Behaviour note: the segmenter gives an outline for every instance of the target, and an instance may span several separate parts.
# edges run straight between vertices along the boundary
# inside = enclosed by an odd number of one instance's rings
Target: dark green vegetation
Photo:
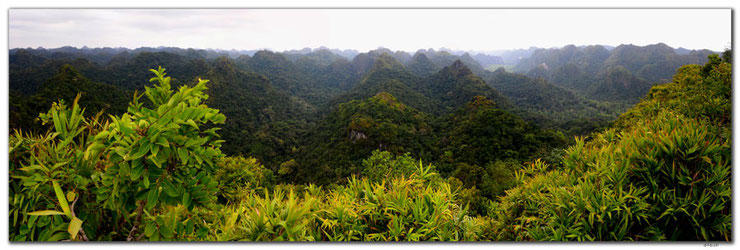
[[[590,99],[552,83],[542,78],[531,78],[521,74],[506,72],[502,68],[493,72],[489,72],[483,75],[484,79],[494,88],[509,98],[515,107],[515,112],[526,120],[532,121],[545,128],[551,128],[561,130],[565,133],[570,134],[583,135],[609,124],[622,110],[626,110],[629,105],[621,102],[607,102]]]
[[[664,64],[673,57],[634,57],[648,53],[653,47],[620,46],[610,52],[598,46],[563,48],[569,59],[544,57],[536,50],[531,60],[571,61],[558,66],[558,77],[534,78],[501,70],[486,71],[479,62],[500,63],[499,59],[429,50],[411,53],[378,49],[349,58],[326,50],[281,53],[258,51],[251,54],[169,48],[132,50],[104,49],[11,50],[11,128],[16,130],[10,135],[10,241],[63,240],[412,240],[731,240],[731,147],[731,52],[710,57],[705,66]],[[168,77],[161,68],[146,76],[140,70],[166,64]],[[603,80],[564,83],[558,79],[577,79],[582,76]],[[653,86],[654,81],[672,76],[670,83]],[[630,91],[619,95],[621,85]],[[526,58],[517,67],[531,62]]]
[[[47,111],[51,100],[73,100],[80,93],[82,93],[80,104],[85,106],[89,113],[95,114],[101,111],[106,111],[106,113],[119,115],[125,112],[125,108],[130,99],[133,95],[133,91],[125,90],[115,86],[93,82],[82,75],[70,65],[66,64],[59,68],[57,72],[42,84],[39,91],[34,94],[29,96],[25,96],[18,94],[15,89],[11,91],[11,96],[15,97],[10,100],[11,111],[10,127],[15,128],[22,128],[28,130],[39,132],[41,129],[40,123],[34,122],[40,112]]]

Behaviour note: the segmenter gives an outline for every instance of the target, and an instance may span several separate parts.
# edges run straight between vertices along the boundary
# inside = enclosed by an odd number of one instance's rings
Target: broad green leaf
[[[164,147],[168,147],[169,149],[169,144],[168,140],[164,137],[161,137],[157,138],[157,143],[155,144],[160,145]]]
[[[80,230],[83,221],[76,217],[73,217],[70,223],[69,224],[67,232],[70,234],[70,238],[73,239],[75,239],[77,235]]]
[[[140,160],[137,159],[132,162],[132,166],[130,178],[132,181],[137,180],[140,178],[144,170],[144,166],[142,165]]]
[[[139,149],[138,152],[133,155],[132,155],[130,159],[132,160],[140,158],[146,154],[150,150],[148,142],[145,141],[145,143],[139,145]]]
[[[66,213],[53,210],[43,210],[39,211],[29,212],[28,215],[42,216],[51,215],[63,215]]]
[[[195,122],[191,119],[188,119],[186,123],[191,126],[197,129],[199,129],[199,128]]]
[[[59,184],[54,180],[52,180],[52,182],[56,196],[66,216],[71,217],[71,212],[68,203],[64,194]]]
[[[145,171],[143,174],[143,184],[145,188],[149,188],[150,183],[149,178],[149,176],[148,172]]]
[[[161,235],[165,237],[166,238],[171,238],[174,236],[174,232],[172,228],[170,226],[166,225],[160,225],[160,231]]]
[[[124,133],[126,135],[134,134],[134,133],[133,129],[127,126],[128,125],[123,123],[125,122],[119,122],[119,128],[123,134]]]
[[[108,136],[109,134],[109,132],[107,131],[103,131],[99,132],[96,136],[92,139],[96,141],[99,140],[100,140]]]
[[[150,147],[151,155],[156,157],[159,151],[159,146],[156,144],[152,143],[151,145],[150,143]]]
[[[182,202],[184,207],[189,209],[190,205],[190,204],[192,201],[189,193],[187,192],[186,191],[183,195]]]
[[[146,227],[144,232],[146,237],[150,237],[155,233],[156,229],[156,227],[154,223],[153,222],[151,223],[147,223]]]
[[[183,164],[187,164],[188,161],[188,157],[187,150],[183,148],[178,148],[177,151],[178,156],[180,160],[181,160]]]
[[[58,232],[56,233],[50,237],[46,239],[44,240],[46,241],[60,241],[68,237],[68,233],[64,232]]]
[[[164,190],[166,194],[171,197],[177,197],[178,195],[176,188],[172,183],[167,180],[162,181],[163,192]]]
[[[120,147],[116,147],[114,150],[116,153],[122,157],[125,157],[127,153],[127,152],[124,148]]]
[[[157,203],[159,195],[157,188],[151,188],[147,195],[147,203],[145,207],[148,210],[154,207]]]

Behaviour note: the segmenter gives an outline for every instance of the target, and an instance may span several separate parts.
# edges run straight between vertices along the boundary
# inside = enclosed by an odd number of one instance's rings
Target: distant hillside
[[[499,91],[511,101],[516,108],[513,112],[521,116],[526,120],[534,122],[543,127],[563,130],[575,134],[586,134],[605,126],[628,107],[615,103],[610,103],[591,100],[567,89],[554,84],[542,78],[532,78],[521,74],[511,73],[499,68],[499,70],[487,74],[483,77],[489,85]]]
[[[688,51],[676,50],[664,44],[660,43],[646,46],[622,45],[610,50],[598,45],[581,47],[570,45],[557,49],[537,49],[530,58],[523,59],[514,67],[514,71],[525,73],[532,77],[542,77],[556,84],[595,99],[613,101],[618,100],[633,103],[637,102],[653,84],[667,82],[679,67],[686,64],[704,64],[708,55],[714,53],[708,50]]]
[[[431,124],[431,117],[415,109],[404,104],[388,92],[380,92],[367,99],[357,99],[341,104],[321,122],[306,140],[305,147],[301,148],[301,157],[297,160],[298,168],[290,170],[291,175],[284,177],[301,183],[326,181],[341,182],[352,174],[358,174],[363,170],[359,168],[362,159],[369,157],[374,150],[383,150],[398,154],[406,152],[412,152],[416,155],[431,156],[433,140],[433,133]]]

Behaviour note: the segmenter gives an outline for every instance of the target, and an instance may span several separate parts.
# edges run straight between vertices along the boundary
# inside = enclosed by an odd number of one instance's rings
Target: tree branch
[[[145,199],[138,202],[137,215],[137,216],[134,222],[134,225],[131,230],[127,238],[127,241],[131,241],[134,240],[134,238],[135,234],[138,229],[139,226],[142,218],[144,206],[146,203]],[[135,239],[137,240],[140,238]]]
[[[139,235],[136,239],[136,241],[139,241],[146,235],[143,233]]]
[[[76,215],[74,211],[74,207],[79,198],[79,197],[80,196],[76,197],[69,207],[70,209],[71,214],[73,218],[77,216]],[[89,241],[88,237],[87,237],[85,232],[83,228],[81,226],[79,230],[80,238],[81,240],[85,241]]]

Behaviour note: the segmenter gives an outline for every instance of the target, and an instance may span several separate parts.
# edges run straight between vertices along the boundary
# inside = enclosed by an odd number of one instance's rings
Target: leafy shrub
[[[456,192],[427,167],[418,164],[415,170],[409,177],[403,176],[379,182],[373,182],[366,178],[360,179],[350,178],[347,185],[337,187],[326,192],[313,185],[302,188],[295,186],[287,186],[278,188],[261,196],[254,192],[247,196],[241,203],[227,206],[221,211],[216,211],[217,217],[210,226],[212,234],[207,238],[214,240],[275,240],[306,241],[327,240],[336,241],[377,240],[383,241],[480,240],[479,220],[467,216],[466,209],[456,203]],[[376,158],[383,154],[377,153]]]
[[[229,215],[224,222],[223,230],[217,233],[217,240],[238,240],[261,241],[309,241],[314,239],[308,224],[312,221],[312,211],[315,207],[314,199],[310,196],[299,199],[292,190],[287,195],[281,190],[275,190],[272,196],[266,192],[264,198],[252,194],[240,204],[223,212],[224,215]]]
[[[412,175],[417,169],[417,165],[414,159],[408,153],[401,156],[393,156],[390,152],[386,151],[375,150],[370,157],[362,161],[363,168],[362,175],[372,181],[377,182],[405,176],[407,177]]]
[[[78,104],[79,94],[69,109],[63,100],[53,104],[48,113],[40,114],[41,121],[45,124],[52,124],[52,130],[42,135],[24,134],[17,129],[9,139],[10,145],[9,155],[10,159],[10,239],[14,241],[56,241],[70,239],[84,239],[97,236],[94,227],[106,213],[80,213],[95,208],[95,197],[92,193],[89,176],[95,169],[98,162],[94,160],[85,160],[83,154],[85,147],[102,126],[98,121],[99,115],[88,120],[84,116],[84,110]],[[89,236],[83,232],[89,232]]]
[[[181,86],[175,93],[170,87],[170,77],[166,77],[161,66],[150,81],[159,83],[152,88],[146,87],[144,94],[135,96],[126,113],[119,117],[113,116],[106,122],[99,122],[97,118],[85,119],[84,112],[74,100],[71,111],[61,102],[53,104],[49,112],[39,116],[44,124],[51,123],[54,131],[41,136],[23,136],[18,130],[11,142],[11,188],[11,213],[15,217],[10,236],[12,240],[124,240],[141,240],[147,234],[141,232],[142,220],[154,218],[168,206],[182,204],[188,211],[197,206],[210,206],[218,184],[210,177],[215,161],[222,156],[216,127],[201,132],[200,127],[207,123],[221,124],[226,117],[200,103],[209,97],[203,93],[207,81],[201,80],[193,87]],[[187,222],[173,219],[175,224],[156,223],[158,232],[169,232]],[[145,94],[152,108],[148,108],[138,100]],[[52,216],[51,222],[46,218],[38,220],[35,216]],[[145,221],[146,226],[153,225]]]
[[[218,168],[214,176],[214,180],[218,182],[218,195],[220,201],[227,202],[234,202],[239,200],[251,190],[262,188],[270,188],[274,185],[273,174],[271,170],[267,169],[254,158],[246,158],[240,157],[225,157],[216,164]]]

